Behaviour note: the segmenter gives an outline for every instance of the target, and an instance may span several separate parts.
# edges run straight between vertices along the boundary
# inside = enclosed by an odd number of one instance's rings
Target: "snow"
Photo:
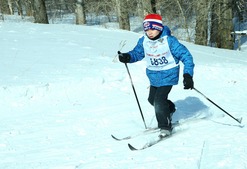
[[[247,34],[247,30],[242,30],[244,31],[235,31],[235,33],[240,34]]]
[[[213,48],[182,42],[192,53],[196,64],[194,77],[195,87],[213,101],[236,118],[244,117],[241,125],[207,100],[194,90],[184,90],[181,75],[179,85],[173,87],[169,98],[176,104],[177,110],[173,117],[173,121],[180,120],[182,131],[167,140],[145,150],[134,152],[128,149],[127,142],[139,147],[154,135],[141,136],[131,140],[119,142],[111,138],[111,133],[117,137],[123,137],[144,130],[144,125],[133,92],[125,66],[121,63],[113,61],[118,50],[125,52],[131,50],[135,45],[140,35],[133,32],[114,29],[106,29],[93,26],[80,26],[65,24],[53,24],[45,25],[26,22],[1,22],[0,27],[1,46],[0,55],[0,94],[1,100],[0,121],[0,168],[7,169],[82,169],[100,168],[105,169],[113,168],[134,169],[161,169],[165,168],[174,169],[247,169],[247,163],[246,111],[247,89],[247,50],[237,51]],[[157,125],[153,109],[147,101],[149,83],[145,73],[145,63],[140,62],[128,65],[147,125],[153,128]]]

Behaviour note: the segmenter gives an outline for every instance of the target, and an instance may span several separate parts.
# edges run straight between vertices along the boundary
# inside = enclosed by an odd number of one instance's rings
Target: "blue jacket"
[[[179,76],[179,71],[180,67],[179,64],[180,60],[184,65],[184,67],[183,74],[187,73],[191,75],[193,78],[193,75],[194,65],[192,56],[186,47],[180,43],[179,42],[174,36],[171,36],[170,29],[166,26],[165,25],[162,33],[159,39],[155,40],[151,40],[145,35],[140,38],[133,50],[128,52],[131,56],[130,63],[133,63],[141,60],[145,58],[148,59],[149,56],[155,58],[157,56],[150,56],[151,54],[147,55],[147,51],[145,56],[145,53],[146,42],[151,43],[155,41],[159,41],[163,42],[163,39],[167,39],[168,44],[167,45],[168,51],[170,51],[172,57],[173,64],[177,65],[170,68],[161,69],[159,70],[156,66],[159,62],[163,63],[160,58],[158,63],[156,60],[157,64],[153,64],[151,68],[147,67],[146,70],[146,74],[148,77],[151,85],[156,87],[165,86],[175,85],[178,84]],[[163,58],[168,62],[165,57],[161,57]]]

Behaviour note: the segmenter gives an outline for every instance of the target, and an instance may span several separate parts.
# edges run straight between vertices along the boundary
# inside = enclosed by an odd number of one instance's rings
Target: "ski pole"
[[[132,79],[130,73],[129,69],[127,65],[127,63],[125,63],[125,66],[127,70],[131,83],[134,94],[139,108],[142,118],[143,121],[145,126],[145,129],[147,129],[147,128],[143,114],[141,108],[137,95],[135,89]]]
[[[241,118],[237,118],[233,117],[233,116],[218,105],[212,101],[212,100],[205,96],[205,95],[195,88],[193,88],[194,90],[200,94],[209,101],[221,110],[229,116],[235,120],[239,123],[241,124],[242,120],[242,116]]]

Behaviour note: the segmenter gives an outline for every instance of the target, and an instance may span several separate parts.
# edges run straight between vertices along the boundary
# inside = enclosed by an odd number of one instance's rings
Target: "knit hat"
[[[149,14],[144,18],[143,25],[144,31],[146,31],[150,29],[155,30],[162,31],[163,29],[162,19],[161,15],[157,14]]]

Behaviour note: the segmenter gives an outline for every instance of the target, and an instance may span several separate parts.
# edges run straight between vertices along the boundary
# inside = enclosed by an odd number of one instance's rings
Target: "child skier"
[[[172,130],[171,117],[175,111],[175,107],[174,103],[168,100],[168,95],[171,90],[173,85],[177,85],[179,78],[179,60],[184,64],[183,76],[184,80],[183,79],[184,89],[193,89],[194,83],[192,77],[193,77],[194,65],[192,56],[186,47],[180,43],[173,35],[172,37],[168,27],[162,24],[162,17],[157,14],[148,14],[144,19],[143,26],[145,33],[138,41],[134,49],[126,53],[122,53],[118,50],[118,55],[120,62],[125,63],[133,63],[145,59],[147,64],[146,70],[146,74],[149,79],[150,83],[150,88],[148,100],[150,104],[154,106],[156,118],[160,129],[160,137],[165,137],[170,135]]]

